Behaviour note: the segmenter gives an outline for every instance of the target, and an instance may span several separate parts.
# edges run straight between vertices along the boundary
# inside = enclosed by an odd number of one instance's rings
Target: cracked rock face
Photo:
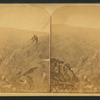
[[[61,92],[61,90],[66,92],[70,92],[68,91],[73,92],[76,88],[76,83],[78,83],[78,79],[75,75],[73,71],[71,70],[70,65],[61,60],[55,58],[51,58],[51,91],[54,92]]]

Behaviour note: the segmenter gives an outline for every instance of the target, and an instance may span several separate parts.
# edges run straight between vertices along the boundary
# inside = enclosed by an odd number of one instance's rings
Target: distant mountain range
[[[47,38],[48,36],[48,42],[49,40],[49,33],[42,32],[38,32],[26,30],[17,29],[11,28],[0,28],[0,56],[6,54],[11,50],[17,49],[23,46],[24,45],[26,45],[28,41],[32,38],[34,34],[37,34],[39,38],[39,41],[42,41],[44,39],[44,41],[46,40],[44,38],[46,37]]]

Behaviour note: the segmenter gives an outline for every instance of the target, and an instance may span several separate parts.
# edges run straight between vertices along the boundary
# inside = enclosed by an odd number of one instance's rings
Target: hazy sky
[[[86,27],[100,28],[99,25],[100,27],[100,5],[98,4],[0,4],[0,27],[8,27],[12,28],[23,29],[37,31],[50,32],[50,15],[52,15],[52,23],[55,24],[66,24],[75,26]]]
[[[100,5],[98,6],[88,6],[90,5],[84,6],[85,5],[81,6],[71,6],[61,7],[54,11],[53,15],[52,16],[52,23],[55,24],[66,24],[74,26],[83,27],[97,28],[100,29]]]
[[[5,4],[5,5],[0,4],[0,27],[7,27],[21,29],[36,31],[40,31],[42,30],[44,32],[50,32],[50,16],[48,12],[43,8],[34,6],[21,5],[19,4],[20,5],[15,5],[11,4],[9,5]]]

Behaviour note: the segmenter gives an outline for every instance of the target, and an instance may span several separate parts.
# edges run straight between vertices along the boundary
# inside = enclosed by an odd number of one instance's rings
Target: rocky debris
[[[80,86],[83,87],[79,89],[83,92],[100,92],[100,85],[99,87],[100,81],[100,52],[98,49],[94,54],[87,58],[88,57],[81,57],[81,62],[79,59],[79,63],[77,67],[76,68],[77,71],[75,72],[80,81]],[[85,62],[84,61],[84,59],[86,59]],[[84,62],[84,64],[82,63]],[[83,84],[84,83],[86,84]]]
[[[41,51],[42,48],[41,47],[45,44],[41,44],[43,43],[47,44],[44,46],[45,50],[49,47],[49,44],[45,42],[40,43],[33,43],[35,42],[31,40],[21,48],[17,49],[5,56],[5,58],[1,64],[0,63],[1,76],[2,76],[0,81],[3,82],[4,85],[3,89],[1,85],[1,92],[7,91],[16,92],[26,92],[31,90],[32,91],[39,92],[43,91],[48,91],[49,85],[48,87],[49,77],[48,79],[49,71],[49,63],[47,62],[42,61],[42,56],[39,55],[43,55]],[[50,55],[45,52],[44,57],[48,55]],[[45,90],[42,89],[43,86]]]
[[[61,92],[61,90],[65,90],[63,91],[67,92],[65,91],[70,92],[76,91],[77,86],[78,82],[78,79],[74,73],[71,69],[70,65],[61,60],[60,60],[56,58],[51,58],[51,63],[50,61],[51,67],[50,66],[51,70],[50,69],[51,76],[51,91],[54,92]]]
[[[77,69],[76,67],[77,71],[78,69],[77,74],[80,75],[81,77],[85,76],[89,76],[93,74],[99,74],[100,72],[100,65],[99,67],[100,63],[100,52],[99,51],[95,52],[92,56],[88,57],[88,58],[85,62],[83,66],[82,63],[85,58],[86,57],[83,58],[80,65],[79,64]],[[80,63],[80,60],[79,61]]]

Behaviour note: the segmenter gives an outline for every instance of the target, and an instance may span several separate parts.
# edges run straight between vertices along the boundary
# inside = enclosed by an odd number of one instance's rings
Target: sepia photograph
[[[50,32],[50,16],[48,12],[45,9],[38,6],[26,5],[20,5],[16,4],[10,5],[12,4],[5,5],[7,4],[2,5],[1,3],[0,8],[0,93],[15,93],[19,92],[21,93],[44,92],[49,92],[50,84],[50,76],[49,74],[50,70],[49,49],[49,42],[50,36],[49,38]]]
[[[70,6],[64,6],[59,8],[54,11],[51,17],[51,55],[50,78],[50,86],[51,92],[60,93],[100,93],[100,15],[99,10],[100,12],[100,6],[86,5],[88,6],[82,5],[74,5]]]
[[[35,4],[29,3],[31,4],[0,4],[0,96],[40,96],[80,96],[100,95],[100,55],[100,12],[99,14],[100,8],[100,4],[69,4],[65,3],[61,4],[62,3],[56,4],[43,4],[45,3],[39,4],[40,3]]]

